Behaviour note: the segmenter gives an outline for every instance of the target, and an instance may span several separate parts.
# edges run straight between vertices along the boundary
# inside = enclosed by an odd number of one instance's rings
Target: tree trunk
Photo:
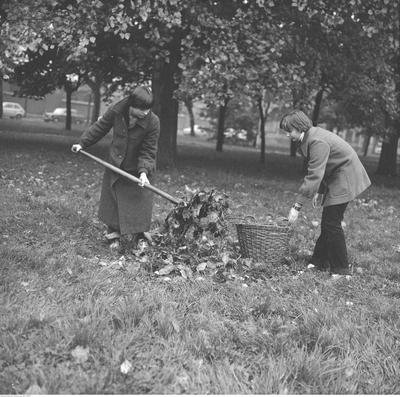
[[[153,109],[160,119],[160,135],[158,149],[158,159],[157,164],[159,168],[165,168],[174,167],[176,163],[176,150],[177,136],[178,114],[178,102],[173,96],[174,92],[177,87],[175,77],[179,72],[178,64],[180,59],[180,38],[176,35],[170,44],[169,48],[170,54],[168,63],[165,59],[159,59],[155,61],[152,78],[152,88],[155,102]]]
[[[371,135],[369,134],[368,134],[364,136],[364,142],[363,153],[363,157],[366,157],[368,155],[368,151],[371,139]]]
[[[71,106],[72,92],[72,88],[70,83],[68,81],[65,85],[66,99],[66,112],[65,129],[67,130],[71,130]]]
[[[398,149],[399,135],[395,133],[390,133],[387,137],[383,142],[377,170],[377,174],[382,175],[392,176],[396,176],[397,172],[396,167],[397,169],[397,153]]]
[[[260,140],[261,138],[260,147],[260,162],[265,165],[265,125],[268,112],[271,102],[269,101],[265,109],[264,110],[262,97],[260,97],[257,102],[258,104],[259,113],[260,117]]]
[[[3,77],[0,73],[0,120],[3,116]]]
[[[87,107],[87,111],[86,124],[90,124],[90,123],[91,117],[90,119],[91,114],[92,98],[92,92],[90,92],[89,95]]]
[[[224,132],[225,118],[227,109],[227,105],[229,101],[227,98],[224,102],[219,108],[218,126],[217,133],[217,138],[216,151],[218,152],[223,152]]]
[[[257,144],[257,140],[258,134],[255,134],[252,145],[254,149],[255,147],[256,149]]]
[[[195,122],[194,117],[193,106],[193,102],[192,98],[188,95],[186,95],[184,101],[184,103],[187,109],[189,117],[190,125],[190,134],[191,136],[195,136],[195,132],[194,128]]]
[[[91,117],[91,123],[92,123],[96,122],[99,117],[100,113],[101,99],[101,84],[97,83],[95,83],[91,88],[93,95],[92,100],[93,98],[93,107]]]
[[[325,88],[323,85],[318,92],[315,98],[315,102],[313,111],[312,122],[313,126],[316,126],[318,123],[319,116],[322,100]]]

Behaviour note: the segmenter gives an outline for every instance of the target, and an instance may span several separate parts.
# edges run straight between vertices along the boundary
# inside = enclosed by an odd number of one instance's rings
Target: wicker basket
[[[274,264],[282,262],[284,258],[290,256],[290,250],[289,241],[292,234],[292,229],[286,219],[280,217],[277,221],[264,224],[256,224],[256,218],[248,216],[239,222],[235,222],[241,254],[244,257],[249,257],[256,260]]]

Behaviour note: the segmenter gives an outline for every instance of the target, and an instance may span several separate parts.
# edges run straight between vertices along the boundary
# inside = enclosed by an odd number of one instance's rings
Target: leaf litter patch
[[[245,288],[248,281],[256,281],[260,279],[268,279],[282,274],[282,267],[265,263],[258,263],[250,258],[241,258],[238,243],[229,231],[229,211],[228,196],[215,190],[195,192],[188,201],[179,203],[170,211],[161,227],[153,231],[151,244],[144,240],[140,240],[136,249],[131,251],[132,257],[122,256],[111,264],[114,269],[137,273],[142,269],[150,273],[161,277],[165,280],[169,280],[173,277],[180,277],[191,280],[199,280],[211,276],[215,282],[224,282],[229,280],[242,282]]]

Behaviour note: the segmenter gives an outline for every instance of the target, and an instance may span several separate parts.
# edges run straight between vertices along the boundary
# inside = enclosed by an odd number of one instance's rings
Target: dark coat
[[[155,170],[157,149],[160,128],[159,117],[150,111],[143,119],[138,119],[134,126],[128,126],[129,121],[129,107],[128,98],[125,98],[109,108],[101,118],[87,129],[81,136],[80,143],[83,148],[93,145],[107,134],[113,128],[113,137],[108,156],[108,160],[111,164],[137,176],[143,171],[150,177]],[[123,234],[144,232],[150,229],[152,210],[152,193],[148,190],[143,188],[111,171],[106,169],[104,174],[99,209],[99,217],[105,224],[119,230]]]
[[[348,202],[352,200],[366,189],[371,183],[367,173],[353,148],[344,140],[335,134],[319,127],[312,127],[305,135],[299,147],[299,151],[308,161],[308,167],[307,174],[300,188],[296,202],[302,203],[307,199],[311,199],[318,192],[325,192],[325,199],[323,205],[328,206],[340,204]]]

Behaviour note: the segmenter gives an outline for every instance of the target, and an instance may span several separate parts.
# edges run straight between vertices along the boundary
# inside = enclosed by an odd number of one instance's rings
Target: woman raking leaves
[[[159,118],[151,110],[153,103],[153,96],[149,88],[144,86],[137,86],[130,95],[110,107],[100,119],[89,127],[82,135],[78,144],[72,145],[72,151],[77,152],[96,143],[113,128],[113,138],[109,150],[109,163],[139,178],[140,184],[135,184],[107,168],[104,172],[98,216],[107,225],[107,232],[106,237],[110,244],[111,249],[116,250],[120,249],[120,239],[122,235],[132,235],[136,241],[145,232],[150,229],[153,208],[152,193],[142,187],[149,182],[149,178],[155,170],[158,139],[160,130]]]

